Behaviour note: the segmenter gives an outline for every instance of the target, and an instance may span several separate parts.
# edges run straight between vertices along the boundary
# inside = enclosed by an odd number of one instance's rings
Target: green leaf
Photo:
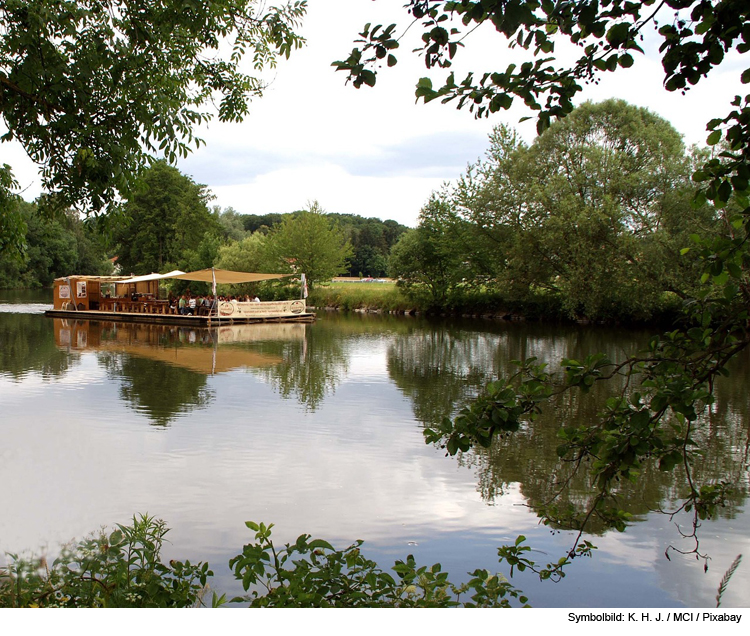
[[[722,137],[722,130],[714,130],[707,138],[706,143],[709,145],[714,145],[720,142]]]
[[[618,47],[628,39],[629,35],[630,25],[626,22],[621,22],[610,27],[606,35],[606,39],[609,44],[614,47]]]
[[[633,66],[634,61],[632,55],[627,53],[620,56],[618,62],[621,67],[625,68],[629,68]]]

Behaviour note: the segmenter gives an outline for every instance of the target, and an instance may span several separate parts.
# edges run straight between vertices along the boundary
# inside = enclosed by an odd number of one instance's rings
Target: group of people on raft
[[[215,300],[213,295],[197,296],[193,296],[189,291],[178,297],[170,295],[169,300],[171,312],[181,315],[210,315],[215,306]],[[218,302],[231,302],[235,303],[242,302],[261,302],[259,297],[249,295],[237,297],[218,295]]]

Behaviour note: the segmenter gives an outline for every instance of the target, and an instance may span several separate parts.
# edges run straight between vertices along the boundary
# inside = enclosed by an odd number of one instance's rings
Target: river
[[[416,317],[321,314],[316,324],[225,327],[214,331],[49,319],[42,314],[51,301],[47,293],[0,292],[0,481],[0,552],[54,552],[60,544],[144,512],[164,519],[171,529],[165,557],[209,561],[216,574],[211,586],[231,596],[242,591],[226,564],[252,537],[244,521],[274,523],[274,540],[288,543],[304,532],[342,547],[362,538],[364,554],[386,568],[411,553],[421,565],[439,562],[456,583],[477,567],[508,573],[497,561],[497,547],[525,534],[539,561],[557,560],[571,544],[572,535],[540,525],[535,511],[555,491],[557,427],[594,416],[606,395],[597,388],[589,398],[573,395],[537,422],[487,449],[452,457],[423,441],[423,427],[456,412],[490,380],[511,368],[511,360],[532,356],[552,363],[601,350],[616,358],[643,345],[648,333],[624,329],[469,321],[433,321]],[[689,519],[661,514],[685,489],[679,478],[649,468],[644,491],[624,491],[634,520],[623,533],[594,528],[595,555],[575,561],[561,583],[541,582],[527,571],[512,578],[536,607],[712,607],[722,576],[738,554],[746,554],[722,599],[722,607],[746,607],[750,598],[750,517],[747,512],[749,431],[748,356],[743,356],[718,388],[701,443],[707,454],[700,473],[737,483],[737,491],[716,519],[704,522],[699,532],[700,551],[710,556],[708,571],[694,555],[664,554],[670,544],[688,551],[693,545],[679,536]],[[581,506],[589,496],[587,480],[576,479],[565,492],[565,500]]]

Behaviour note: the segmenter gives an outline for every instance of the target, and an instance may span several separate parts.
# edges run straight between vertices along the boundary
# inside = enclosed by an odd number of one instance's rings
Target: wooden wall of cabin
[[[151,295],[156,299],[158,299],[158,280],[152,281],[143,281],[135,283],[120,283],[116,284],[116,296],[122,298],[130,298],[135,293],[141,295]]]
[[[95,281],[71,277],[67,280],[56,280],[53,284],[53,309],[64,309],[67,303],[74,303],[78,310],[98,309],[101,295],[101,286],[99,281]]]

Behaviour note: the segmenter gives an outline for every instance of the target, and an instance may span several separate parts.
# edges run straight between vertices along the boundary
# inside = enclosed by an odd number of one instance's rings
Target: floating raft
[[[65,318],[71,320],[100,320],[139,323],[162,324],[202,327],[208,327],[233,324],[273,323],[288,322],[301,322],[305,323],[314,322],[317,314],[305,310],[295,313],[277,313],[269,312],[241,313],[237,310],[231,315],[183,315],[167,313],[142,313],[117,311],[53,309],[45,312],[46,316],[56,318]],[[280,304],[278,303],[238,303],[238,305],[254,304],[258,310],[265,304]]]
[[[308,310],[304,299],[262,302],[220,301],[209,310],[196,308],[196,315],[181,315],[165,300],[159,300],[159,282],[165,279],[175,279],[211,283],[213,288],[213,298],[216,298],[216,284],[232,284],[289,278],[294,275],[239,272],[211,268],[188,273],[176,270],[165,274],[151,274],[137,277],[73,275],[56,279],[53,285],[53,308],[44,314],[54,318],[100,320],[139,323],[164,324],[202,327],[226,324],[240,324],[294,322],[314,322],[316,315]],[[301,279],[305,290],[304,273]]]

